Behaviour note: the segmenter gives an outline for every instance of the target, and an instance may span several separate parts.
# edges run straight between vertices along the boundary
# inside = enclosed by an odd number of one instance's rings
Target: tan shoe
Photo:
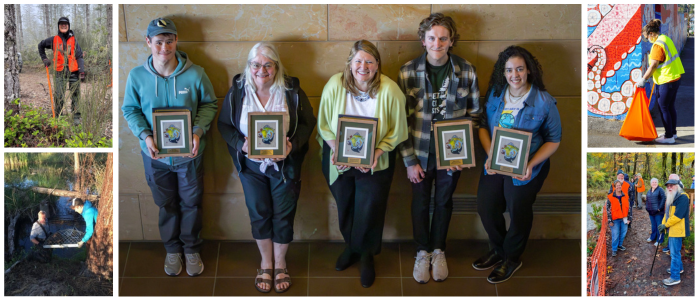
[[[414,279],[419,283],[423,284],[427,283],[430,279],[430,262],[431,254],[424,250],[420,250],[417,254],[413,272]]]
[[[448,276],[448,268],[446,262],[445,253],[439,249],[435,249],[431,255],[432,259],[431,261],[432,269],[432,277],[434,281],[439,282],[444,281]]]

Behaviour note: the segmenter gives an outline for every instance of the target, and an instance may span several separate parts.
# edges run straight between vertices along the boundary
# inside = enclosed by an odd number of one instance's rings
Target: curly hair
[[[546,91],[544,84],[542,80],[543,71],[541,66],[537,59],[527,50],[519,46],[511,45],[499,54],[493,70],[487,91],[487,96],[493,92],[494,97],[499,97],[508,84],[505,75],[505,63],[512,57],[520,57],[525,61],[527,69],[530,72],[527,77],[528,83],[537,86],[539,90]]]
[[[652,19],[643,27],[642,32],[642,33],[647,34],[651,33],[660,34],[661,22],[659,19]]]
[[[418,35],[421,41],[424,41],[425,39],[426,32],[431,30],[433,26],[441,26],[449,30],[450,35],[450,39],[453,43],[449,50],[453,48],[460,36],[457,32],[455,23],[452,18],[441,13],[433,13],[428,17],[422,20],[419,26]]]

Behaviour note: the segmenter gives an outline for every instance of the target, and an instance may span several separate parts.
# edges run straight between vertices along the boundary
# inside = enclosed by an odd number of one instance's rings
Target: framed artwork
[[[502,174],[512,176],[524,176],[529,156],[529,151],[532,133],[518,130],[509,129],[498,127],[494,127],[489,155],[491,161],[486,170]]]
[[[434,122],[433,127],[436,153],[437,169],[448,169],[454,166],[467,167],[471,167],[475,166],[474,152],[473,127],[472,121],[466,118],[460,118]]]
[[[152,115],[153,119],[153,134],[154,142],[159,152],[157,157],[192,156],[192,131],[191,112],[188,110],[177,110],[159,109],[153,111]]]
[[[286,117],[283,112],[250,112],[248,115],[248,157],[256,159],[265,158],[286,158],[286,137],[287,127]]]
[[[333,154],[335,165],[343,165],[368,168],[374,163],[374,149],[378,119],[374,118],[369,118],[345,115],[340,115],[338,121],[336,137],[336,150]]]

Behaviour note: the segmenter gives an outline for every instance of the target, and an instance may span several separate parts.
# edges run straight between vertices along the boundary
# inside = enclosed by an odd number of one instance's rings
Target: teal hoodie
[[[139,138],[142,151],[148,154],[145,140],[147,136],[152,135],[152,108],[178,107],[188,107],[192,109],[193,133],[200,137],[200,143],[197,156],[201,156],[204,152],[205,143],[204,134],[208,131],[217,111],[217,99],[212,85],[203,68],[194,64],[188,58],[186,53],[182,51],[177,51],[176,56],[178,64],[174,72],[169,77],[164,77],[158,74],[153,67],[151,55],[143,65],[135,68],[130,71],[126,84],[124,100],[122,107],[123,114],[133,134]],[[178,165],[189,161],[193,158],[185,157],[170,157],[157,160],[170,165]]]
[[[98,214],[98,210],[93,206],[91,202],[86,200],[84,203],[83,210],[81,214],[84,219],[86,226],[85,235],[81,241],[85,243],[92,237],[94,231],[94,227]]]

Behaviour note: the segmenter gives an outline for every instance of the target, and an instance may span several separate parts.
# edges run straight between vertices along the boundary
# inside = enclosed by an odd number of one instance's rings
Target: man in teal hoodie
[[[159,18],[150,22],[147,31],[146,42],[152,53],[144,64],[131,70],[127,80],[122,110],[129,127],[135,136],[139,138],[147,181],[152,192],[155,203],[159,206],[159,231],[167,253],[165,260],[165,271],[167,275],[178,276],[182,269],[182,252],[186,258],[186,271],[191,276],[197,276],[203,272],[203,264],[199,254],[203,240],[199,236],[202,226],[203,165],[202,158],[205,141],[202,137],[208,131],[217,111],[217,100],[211,83],[203,68],[193,64],[185,52],[177,50],[177,32],[175,24],[169,19]],[[193,124],[192,145],[193,155],[188,157],[179,157],[159,158],[157,148],[153,141],[152,122],[152,109],[169,107],[185,107],[191,109]]]
[[[92,236],[94,232],[94,228],[97,218],[98,214],[98,210],[94,207],[90,201],[83,201],[82,199],[74,198],[72,201],[71,209],[80,214],[83,218],[86,224],[85,234],[82,240],[78,243],[78,247],[82,247]]]

